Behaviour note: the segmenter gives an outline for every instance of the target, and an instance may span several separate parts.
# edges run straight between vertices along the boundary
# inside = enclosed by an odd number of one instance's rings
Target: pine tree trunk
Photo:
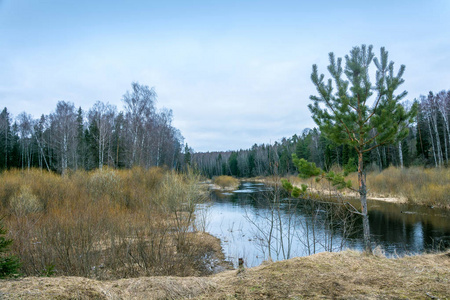
[[[367,193],[365,181],[366,180],[365,175],[363,169],[363,153],[359,150],[358,157],[358,172],[359,190],[363,220],[363,224],[364,244],[366,253],[371,253],[370,231],[369,220],[367,205]]]

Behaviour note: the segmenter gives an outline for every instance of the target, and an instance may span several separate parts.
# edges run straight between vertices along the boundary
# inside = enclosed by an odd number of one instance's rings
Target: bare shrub
[[[195,210],[196,204],[203,201],[204,193],[200,185],[198,176],[192,173],[179,174],[158,168],[146,170],[139,168],[120,171],[105,168],[101,171],[87,172],[74,172],[62,177],[49,173],[32,170],[23,172],[15,171],[0,174],[0,194],[2,206],[1,210],[10,217],[4,218],[14,242],[12,252],[19,257],[22,263],[21,272],[26,275],[37,276],[54,274],[59,275],[82,276],[103,279],[158,275],[201,275],[209,272],[205,266],[205,259],[214,249],[214,243],[220,245],[216,240],[206,243],[195,231]]]

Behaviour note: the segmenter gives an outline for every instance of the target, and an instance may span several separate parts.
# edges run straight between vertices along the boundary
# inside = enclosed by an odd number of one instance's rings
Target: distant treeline
[[[0,115],[0,170],[16,168],[30,168],[35,167],[63,173],[68,169],[73,170],[81,169],[88,170],[102,167],[106,165],[114,168],[129,168],[133,166],[141,166],[147,168],[153,166],[166,166],[170,168],[180,168],[184,159],[182,153],[183,138],[180,132],[171,125],[173,116],[171,110],[165,109],[157,111],[155,105],[157,95],[153,88],[136,83],[132,83],[132,89],[123,96],[124,111],[118,111],[116,107],[107,103],[96,102],[90,110],[84,111],[80,106],[77,110],[72,102],[59,101],[54,112],[36,119],[24,112],[13,119],[5,106]]]
[[[294,153],[299,157],[315,163],[321,168],[328,170],[334,165],[356,170],[357,166],[357,157],[355,149],[345,145],[338,145],[332,142],[315,128],[303,130],[302,134],[283,139],[271,145],[255,145],[250,149],[236,151],[193,153],[189,158],[192,164],[205,175],[209,177],[220,175],[231,175],[239,177],[265,176],[274,174],[285,175],[297,172],[291,159]],[[449,166],[450,136],[450,90],[435,94],[431,92],[426,96],[422,96],[414,100],[420,105],[416,122],[409,129],[409,135],[403,140],[393,145],[384,145],[373,150],[364,156],[366,171],[384,169],[392,165],[401,167],[417,165],[428,167]],[[407,110],[412,103],[405,103]]]

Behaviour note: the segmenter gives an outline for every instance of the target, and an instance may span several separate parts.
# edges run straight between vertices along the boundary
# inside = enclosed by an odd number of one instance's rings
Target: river
[[[257,266],[270,256],[274,261],[297,256],[302,256],[324,251],[338,251],[349,248],[363,250],[363,239],[361,225],[361,219],[358,215],[349,213],[349,209],[343,209],[341,205],[311,201],[291,199],[282,193],[275,193],[272,188],[260,183],[250,182],[242,182],[238,189],[232,192],[211,191],[211,202],[202,206],[199,213],[206,231],[221,239],[226,258],[236,266],[238,258],[243,258],[247,267]],[[450,248],[450,211],[425,207],[375,201],[368,201],[372,246],[390,257],[400,256]],[[358,208],[358,200],[351,203]]]

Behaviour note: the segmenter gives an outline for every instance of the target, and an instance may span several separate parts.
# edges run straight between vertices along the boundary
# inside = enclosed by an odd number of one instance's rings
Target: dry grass
[[[238,187],[239,185],[239,180],[231,176],[223,175],[222,176],[218,176],[213,179],[214,184],[217,185],[223,189],[234,189]]]
[[[9,230],[9,235],[14,241],[12,252],[19,257],[22,263],[21,273],[27,276],[61,275],[80,276],[101,279],[109,279],[156,275],[176,275],[180,276],[203,275],[212,273],[207,267],[208,259],[220,253],[219,241],[204,238],[195,233],[195,204],[201,201],[205,194],[201,189],[198,176],[192,173],[180,174],[156,168],[147,170],[137,168],[130,170],[118,170],[107,169],[90,172],[75,172],[63,177],[38,170],[5,172],[0,174],[0,215],[6,216],[3,221]]]
[[[386,197],[404,198],[410,203],[440,207],[450,209],[450,169],[446,168],[438,168],[426,169],[422,167],[414,167],[401,169],[394,167],[390,167],[380,172],[372,172],[367,174],[367,184],[369,191],[369,196],[380,197]],[[357,182],[357,174],[353,173],[349,177],[353,182]]]
[[[450,256],[442,254],[417,256],[395,259],[388,259],[383,257],[369,256],[353,251],[345,251],[340,253],[333,253],[325,252],[307,257],[297,258],[247,270],[243,275],[232,278],[231,273],[222,275],[229,278],[222,281],[227,284],[203,298],[218,299],[230,298],[257,299],[267,298],[274,299],[329,298],[363,298],[368,299],[391,298],[426,298],[426,292],[441,299],[450,295]]]
[[[408,202],[414,204],[433,206],[450,209],[450,169],[446,168],[441,168],[427,169],[420,167],[403,168],[390,167],[380,172],[376,171],[368,173],[366,179],[369,199],[383,200],[397,202]],[[326,195],[335,190],[327,180],[321,180],[317,182],[313,179],[302,179],[295,176],[289,176],[289,181],[296,186],[300,186],[306,183],[312,192],[320,192]],[[352,181],[353,186],[357,186],[358,178],[356,173],[352,173],[346,178]],[[341,192],[345,195],[359,197],[355,192],[346,189]],[[339,168],[334,168],[333,171],[339,172]]]
[[[203,278],[193,277],[180,278],[172,277],[144,277],[133,279],[124,279],[112,281],[98,281],[75,277],[45,278],[28,278],[17,280],[0,281],[0,294],[5,299],[212,299],[350,299],[424,299],[433,297],[445,299],[450,295],[450,253],[442,254],[431,254],[393,259],[377,256],[369,256],[355,251],[345,251],[338,253],[324,253],[267,264],[240,272],[234,270]]]

